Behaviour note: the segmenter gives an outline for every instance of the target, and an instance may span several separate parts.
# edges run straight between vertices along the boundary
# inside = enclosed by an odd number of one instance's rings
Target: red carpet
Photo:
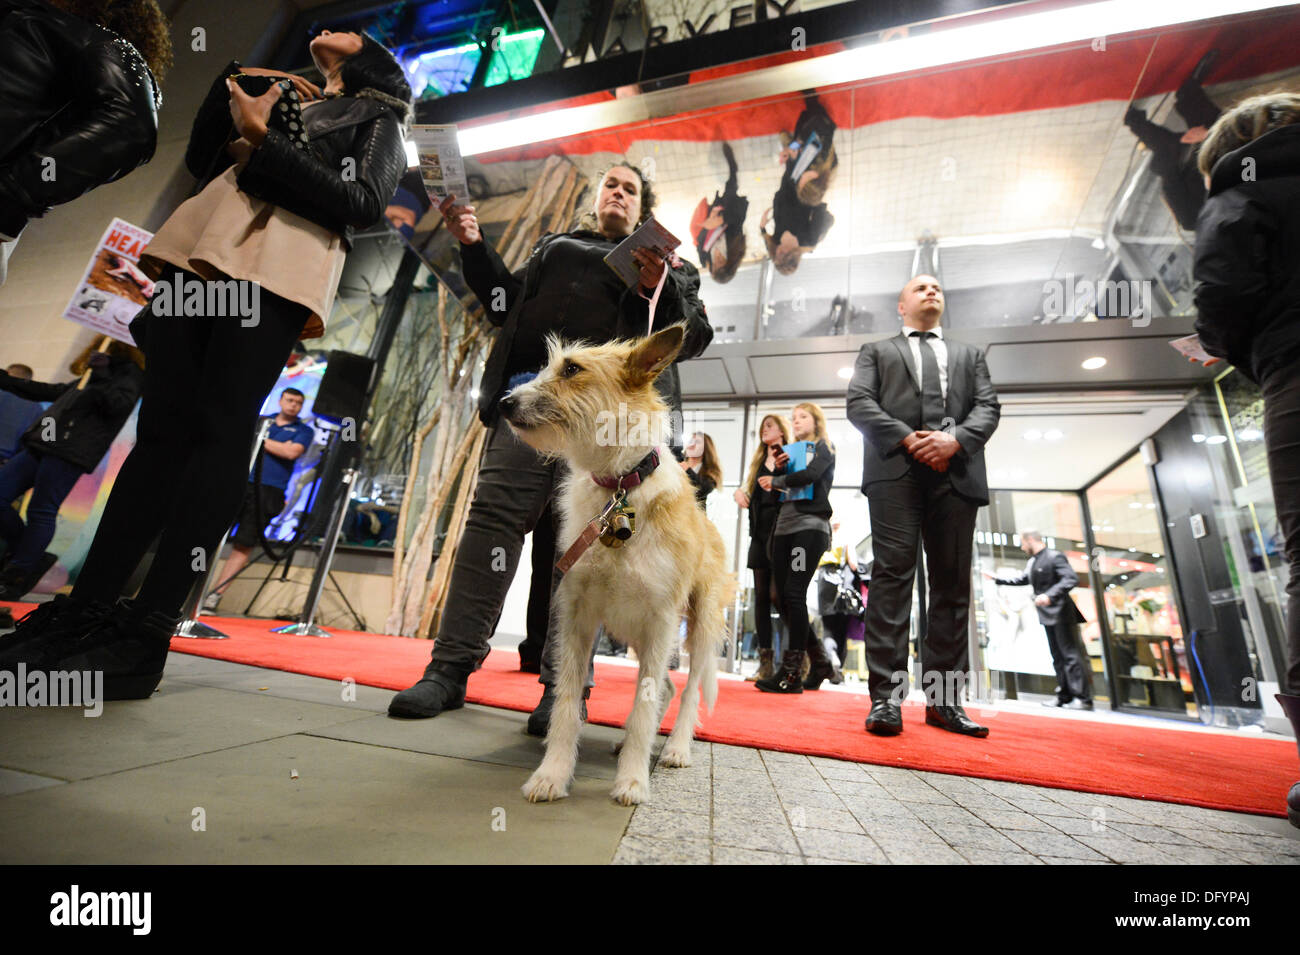
[[[989,710],[974,716],[991,728],[987,740],[968,739],[925,725],[920,705],[904,706],[905,733],[895,738],[872,738],[862,728],[867,709],[865,698],[827,691],[784,697],[760,693],[751,684],[721,679],[715,713],[705,716],[699,739],[869,763],[1284,817],[1286,792],[1300,776],[1296,745],[1290,741],[1035,716]],[[204,617],[232,638],[220,641],[174,639],[173,651],[332,679],[352,678],[360,684],[397,690],[411,685],[429,660],[429,641],[335,630],[330,640],[270,634],[271,621]],[[536,676],[520,673],[515,651],[494,651],[468,684],[468,702],[530,712],[541,694]],[[597,663],[596,686],[588,705],[592,723],[621,726],[630,708],[636,681],[636,668]],[[670,727],[677,708],[674,702],[664,725]],[[31,605],[14,605],[15,616]],[[686,674],[676,673],[679,688]]]

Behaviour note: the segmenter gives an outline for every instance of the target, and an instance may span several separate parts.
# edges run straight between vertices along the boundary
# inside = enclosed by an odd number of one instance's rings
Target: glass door
[[[1084,491],[1094,545],[1090,564],[1104,609],[1108,632],[1105,636],[1118,707],[1158,711],[1185,716],[1196,712],[1183,630],[1160,526],[1161,517],[1145,465],[1135,453]]]

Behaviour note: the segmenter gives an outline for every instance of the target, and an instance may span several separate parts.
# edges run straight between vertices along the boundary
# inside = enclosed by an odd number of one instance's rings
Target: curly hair
[[[613,168],[625,168],[635,172],[640,186],[640,214],[636,225],[640,226],[652,215],[657,198],[651,182],[637,165],[624,158],[614,161],[604,168],[599,176],[593,181],[595,190],[599,192],[600,184]],[[593,211],[589,210],[580,217],[578,224],[580,228],[589,228],[593,231],[598,231],[598,221]]]
[[[1197,156],[1198,170],[1208,176],[1221,158],[1267,133],[1284,126],[1300,123],[1300,94],[1288,91],[1277,91],[1247,98],[1221,115],[1211,128],[1200,146]]]
[[[173,63],[173,55],[169,23],[155,0],[48,0],[52,6],[118,34],[132,44],[144,59],[160,88],[166,73]]]

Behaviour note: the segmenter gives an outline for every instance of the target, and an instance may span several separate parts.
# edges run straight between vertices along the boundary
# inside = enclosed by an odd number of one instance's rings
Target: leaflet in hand
[[[459,149],[457,126],[453,125],[413,125],[410,132],[418,159],[418,165],[426,190],[437,200],[445,199],[449,195],[454,195],[463,200],[468,199],[469,193],[463,161]]]
[[[630,287],[638,286],[640,279],[640,268],[631,253],[637,249],[649,249],[665,261],[682,242],[670,233],[652,216],[619,244],[604,258],[604,262]]]
[[[1172,347],[1186,357],[1203,364],[1210,361],[1216,361],[1215,357],[1210,355],[1205,351],[1197,333],[1168,341]]]
[[[802,441],[781,446],[783,451],[789,459],[786,465],[785,474],[789,475],[806,469],[814,454],[816,445],[811,442]],[[811,484],[781,490],[781,501],[812,500],[815,487]]]

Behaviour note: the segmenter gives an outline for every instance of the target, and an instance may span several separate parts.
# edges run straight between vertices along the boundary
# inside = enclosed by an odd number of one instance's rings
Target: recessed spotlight
[[[1194,443],[1204,443],[1206,440],[1206,435],[1199,433],[1195,433],[1191,436]]]
[[[1129,509],[1141,509],[1143,506],[1141,502],[1134,501],[1129,503]]]
[[[1024,440],[1033,441],[1040,440],[1043,436],[1043,432],[1038,429],[1031,429],[1024,432],[1023,436]]]
[[[1224,443],[1228,440],[1225,435],[1213,435],[1206,438],[1206,444],[1216,445]]]
[[[1092,240],[1091,246],[1093,249],[1100,250],[1104,250],[1106,246],[1104,241],[1100,236]]]
[[[853,372],[853,368],[849,366],[846,366],[839,369],[837,373],[839,378],[846,380],[851,379]]]
[[[1043,433],[1043,437],[1047,440],[1052,441],[1056,441],[1063,438],[1063,432],[1058,429],[1050,429]]]
[[[1087,359],[1082,362],[1082,367],[1086,370],[1096,370],[1101,368],[1107,364],[1107,359],[1100,356],[1095,356]]]
[[[1237,433],[1238,439],[1242,441],[1255,441],[1260,440],[1263,436],[1262,431],[1256,428],[1247,428]]]

